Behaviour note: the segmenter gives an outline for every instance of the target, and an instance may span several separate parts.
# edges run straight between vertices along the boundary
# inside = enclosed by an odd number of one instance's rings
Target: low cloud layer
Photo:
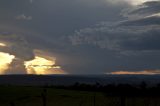
[[[160,74],[160,70],[146,70],[142,71],[119,71],[108,73],[106,74],[117,75],[157,75],[158,74],[159,75]]]

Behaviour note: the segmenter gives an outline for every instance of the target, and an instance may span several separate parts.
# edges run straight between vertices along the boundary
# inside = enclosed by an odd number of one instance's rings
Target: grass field
[[[94,93],[94,92],[81,91],[67,90],[51,88],[46,88],[45,99],[44,96],[41,94],[44,94],[44,88],[38,87],[33,87],[13,86],[0,86],[0,106],[121,106],[121,102],[119,97],[107,97],[102,93],[98,92]],[[156,97],[157,98],[146,97],[140,98],[133,97],[135,98],[126,98],[126,106],[160,106],[160,98]]]

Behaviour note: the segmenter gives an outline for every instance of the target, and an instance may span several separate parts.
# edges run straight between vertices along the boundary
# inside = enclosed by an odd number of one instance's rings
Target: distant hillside
[[[50,75],[46,76],[38,75],[1,75],[0,78],[0,85],[35,85],[35,86],[37,85],[41,86],[46,85],[71,85],[77,82],[82,83],[91,84],[95,84],[97,82],[104,85],[107,84],[114,83],[116,84],[121,83],[138,84],[142,82],[143,81],[145,81],[148,85],[152,85],[160,83],[160,76],[158,75],[123,75]]]

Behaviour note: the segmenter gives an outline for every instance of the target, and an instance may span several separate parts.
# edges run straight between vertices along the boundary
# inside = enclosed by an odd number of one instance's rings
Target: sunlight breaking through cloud
[[[5,74],[6,72],[7,69],[8,71],[9,66],[12,62],[15,57],[14,55],[10,55],[9,53],[0,52],[0,74]]]
[[[7,46],[5,43],[1,43],[0,41],[0,47],[4,47]]]
[[[157,0],[124,0],[127,2],[133,5],[139,5],[145,2],[154,1],[159,1]]]
[[[55,64],[55,60],[53,59],[54,60],[43,58],[45,57],[36,56],[35,59],[34,59],[30,61],[26,61],[25,64],[26,70],[28,75],[29,74],[36,74],[40,75],[43,74],[41,75],[50,74],[65,74],[65,73],[61,68],[60,66],[56,66]]]

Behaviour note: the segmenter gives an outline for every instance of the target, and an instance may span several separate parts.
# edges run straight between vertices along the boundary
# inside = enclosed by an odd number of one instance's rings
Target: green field
[[[102,93],[98,92],[94,93],[94,92],[81,91],[67,90],[52,88],[46,88],[46,106],[121,106],[120,99],[119,97],[107,97]],[[42,95],[44,88],[38,87],[31,87],[13,86],[1,86],[0,89],[0,106],[44,106],[44,99]],[[137,98],[133,97],[135,98],[127,98],[126,101],[126,106],[160,106],[160,98],[156,97],[157,98],[142,97]]]

